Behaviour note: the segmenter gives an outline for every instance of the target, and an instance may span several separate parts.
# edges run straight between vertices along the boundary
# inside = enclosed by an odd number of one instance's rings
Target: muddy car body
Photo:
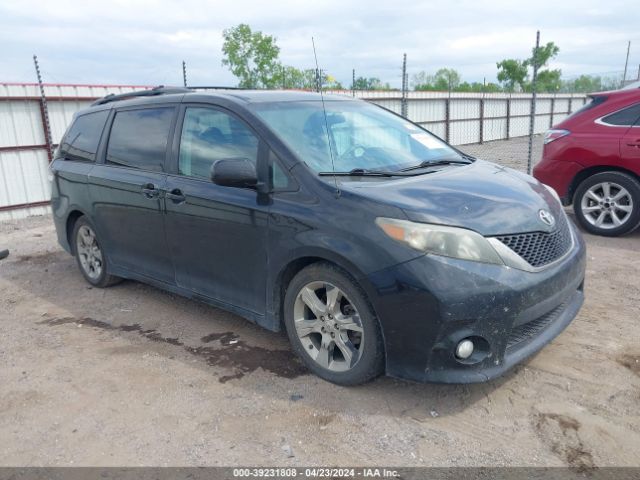
[[[485,381],[497,376],[542,348],[571,322],[582,305],[585,264],[584,242],[552,190],[527,175],[464,155],[421,127],[378,107],[349,98],[296,92],[219,91],[208,93],[167,89],[102,100],[76,115],[53,160],[53,212],[60,244],[77,257],[81,272],[90,283],[105,287],[120,278],[136,279],[232,311],[273,331],[286,329],[294,349],[313,372],[340,385],[360,383],[382,373],[410,380],[458,383]]]

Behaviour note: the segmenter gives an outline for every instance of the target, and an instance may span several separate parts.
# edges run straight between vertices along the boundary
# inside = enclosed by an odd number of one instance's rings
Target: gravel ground
[[[566,331],[531,360],[495,382],[465,386],[420,385],[384,378],[356,388],[339,388],[305,372],[292,355],[284,335],[267,332],[232,314],[131,281],[106,289],[92,289],[83,280],[72,257],[59,249],[50,217],[36,217],[0,225],[1,246],[11,248],[11,255],[0,263],[0,465],[96,465],[100,466],[171,465],[409,465],[466,466],[532,465],[585,467],[640,464],[640,350],[638,346],[640,289],[636,274],[640,268],[640,231],[626,238],[608,239],[586,235],[589,252],[585,307]]]
[[[482,159],[500,164],[524,172],[527,170],[527,160],[529,144],[528,137],[517,137],[509,140],[502,140],[486,142],[482,144],[475,144],[461,145],[457,147],[464,152]],[[532,165],[535,165],[542,155],[543,139],[543,135],[534,135],[532,142]]]

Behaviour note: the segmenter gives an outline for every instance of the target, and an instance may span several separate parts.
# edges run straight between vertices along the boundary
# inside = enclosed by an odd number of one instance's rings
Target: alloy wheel
[[[587,222],[598,228],[607,230],[620,227],[626,223],[631,217],[634,208],[632,196],[629,191],[620,185],[613,182],[602,182],[594,185],[587,190],[582,197],[580,206],[583,215]]]
[[[318,281],[309,283],[300,290],[296,298],[294,306],[294,323],[297,335],[307,354],[320,366],[328,370],[336,372],[344,372],[354,367],[362,355],[363,345],[363,329],[361,320],[357,310],[342,290],[327,282]]]
[[[103,269],[103,256],[97,241],[96,236],[92,228],[87,225],[83,225],[78,229],[76,243],[77,254],[82,268],[86,275],[93,280],[97,279],[101,276]]]

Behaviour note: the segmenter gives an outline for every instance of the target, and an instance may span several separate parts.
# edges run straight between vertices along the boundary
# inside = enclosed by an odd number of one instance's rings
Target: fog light
[[[458,358],[462,359],[466,359],[470,357],[474,350],[474,343],[470,340],[466,339],[459,342],[456,348],[455,354]]]

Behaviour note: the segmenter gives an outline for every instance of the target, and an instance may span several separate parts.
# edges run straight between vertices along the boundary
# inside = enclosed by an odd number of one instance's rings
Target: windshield
[[[336,172],[347,172],[359,169],[385,171],[398,171],[431,161],[463,159],[458,153],[441,140],[413,124],[376,106],[361,101],[325,101],[326,122],[321,101],[314,101],[261,103],[253,105],[255,111],[296,154],[313,169],[318,172],[333,172],[330,147],[333,153]]]

